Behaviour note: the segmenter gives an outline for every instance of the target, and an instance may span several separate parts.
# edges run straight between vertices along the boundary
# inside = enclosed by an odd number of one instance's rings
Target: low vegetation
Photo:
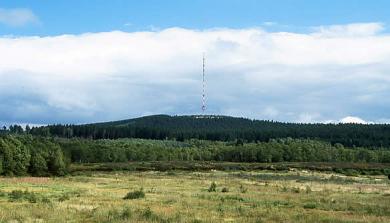
[[[64,177],[39,178],[31,177],[0,177],[0,218],[2,222],[146,222],[243,222],[247,223],[258,222],[390,222],[390,182],[385,175],[375,176],[360,175],[356,176],[347,176],[333,173],[299,170],[286,171],[262,170],[250,171],[172,171],[168,172],[148,171],[143,172],[133,171],[93,172],[82,172]]]
[[[217,186],[215,182],[212,182],[210,186],[207,191],[210,192],[216,192],[217,190]]]
[[[136,199],[145,198],[145,194],[143,190],[143,188],[139,189],[141,190],[137,190],[129,192],[128,192],[124,198],[122,198],[126,200],[129,199]]]

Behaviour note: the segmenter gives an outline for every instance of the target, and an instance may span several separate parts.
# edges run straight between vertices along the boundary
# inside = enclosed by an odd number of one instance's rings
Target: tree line
[[[239,141],[231,142],[218,142],[198,140],[191,140],[183,142],[134,139],[100,140],[76,139],[61,139],[59,143],[66,155],[70,158],[72,162],[85,163],[117,162],[140,161],[214,161],[237,162],[261,162],[265,163],[278,162],[355,162],[390,163],[390,150],[372,150],[365,148],[345,148],[342,144],[331,145],[330,143],[318,141],[286,138],[288,139],[271,140],[270,142],[247,143],[243,143]]]
[[[304,139],[275,139],[265,142],[247,143],[241,140],[237,140],[229,142],[200,140],[196,139],[186,140],[182,142],[173,140],[120,139],[111,140],[107,139],[96,140],[79,138],[57,138],[39,137],[26,134],[2,134],[0,138],[0,175],[24,175],[43,176],[56,175],[60,176],[66,174],[70,163],[117,163],[133,161],[213,161],[236,162],[260,162],[264,163],[279,162],[352,162],[375,163],[390,163],[390,149],[371,149],[358,147],[348,148],[340,144],[333,145],[328,142]]]
[[[43,137],[34,137],[30,135],[18,135],[4,134],[0,136],[0,175],[14,175],[18,176],[25,175],[41,176],[58,175],[64,175],[67,171],[66,159],[58,143]]]
[[[78,137],[92,139],[107,139],[134,138],[184,141],[192,139],[215,141],[232,141],[241,139],[247,142],[268,142],[273,139],[284,138],[309,139],[325,141],[335,145],[337,143],[347,147],[390,147],[390,125],[386,124],[307,124],[252,120],[243,118],[238,118],[223,116],[178,116],[157,115],[120,121],[80,125],[62,125],[62,124],[39,127],[35,127],[29,130],[29,133],[41,136],[54,136],[66,138]]]

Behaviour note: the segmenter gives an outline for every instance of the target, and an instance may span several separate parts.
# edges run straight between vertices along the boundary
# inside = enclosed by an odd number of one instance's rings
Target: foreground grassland
[[[213,171],[201,172],[179,171],[158,172],[154,171],[140,172],[133,171],[125,172],[87,172],[76,175],[58,178],[36,178],[30,177],[12,178],[8,177],[0,178],[0,222],[390,222],[390,181],[384,176],[347,176],[329,173],[290,169],[286,171]],[[145,193],[145,198],[123,199],[128,192],[141,190]],[[214,188],[210,187],[214,181],[216,186],[216,192],[208,192]]]

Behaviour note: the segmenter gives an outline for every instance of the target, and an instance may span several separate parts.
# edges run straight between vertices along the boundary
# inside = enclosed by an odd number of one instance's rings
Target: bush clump
[[[26,200],[30,202],[31,203],[35,203],[39,200],[38,199],[35,193],[27,191],[15,190],[14,190],[7,196],[9,197],[9,201],[13,202]]]
[[[121,223],[122,221],[129,222],[126,220],[128,220],[133,216],[133,212],[132,211],[129,207],[125,207],[125,208],[121,210],[113,209],[108,211],[106,217],[107,222],[116,222],[120,221]]]
[[[63,202],[70,199],[70,198],[69,194],[65,194],[61,195],[58,199],[59,202]]]
[[[335,172],[338,173],[343,174],[347,176],[355,176],[355,177],[359,175],[359,172],[357,170],[353,169],[336,169]]]
[[[239,187],[241,193],[245,193],[249,190],[247,188],[246,189],[243,185],[240,185],[240,189]]]
[[[123,219],[129,219],[131,218],[133,214],[130,208],[129,207],[125,207],[122,211],[121,216],[119,216]]]
[[[6,197],[7,195],[7,193],[2,191],[0,191],[0,197]]]
[[[296,187],[292,187],[294,188],[291,188],[291,191],[295,193],[300,193],[300,188]]]
[[[311,193],[312,191],[311,187],[307,185],[306,188],[305,192],[306,190],[306,193]]]
[[[303,207],[306,209],[314,209],[318,206],[317,205],[316,203],[306,203],[306,205],[305,203]]]
[[[209,188],[208,187],[208,192],[216,192],[216,190],[217,186],[215,182],[212,182]]]
[[[123,199],[136,199],[145,198],[145,194],[143,190],[143,188],[139,189],[141,190],[132,191],[128,193],[127,194]]]

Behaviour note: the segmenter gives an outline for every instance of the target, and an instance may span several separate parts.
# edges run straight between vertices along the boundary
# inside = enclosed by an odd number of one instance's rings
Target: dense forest
[[[59,144],[48,139],[40,137],[33,137],[30,135],[0,135],[0,175],[27,175],[27,174],[36,176],[63,175],[66,173],[67,169],[65,158]]]
[[[249,142],[268,142],[272,139],[286,138],[309,139],[326,141],[333,145],[337,143],[341,144],[347,147],[390,147],[390,125],[386,124],[310,124],[288,123],[269,121],[263,121],[223,116],[178,116],[156,115],[120,121],[80,125],[51,125],[29,129],[28,132],[34,135],[45,136],[55,136],[67,138],[78,137],[93,139],[107,139],[130,138],[155,139],[161,140],[166,139],[181,141],[192,139],[208,140],[213,141],[233,141],[239,139]],[[19,131],[17,128],[13,131]]]
[[[214,161],[237,162],[350,162],[373,163],[390,163],[390,125],[331,124],[296,124],[254,120],[221,116],[174,116],[158,115],[120,121],[80,125],[53,125],[31,128],[14,125],[0,129],[0,175],[32,175],[37,176],[60,175],[67,174],[69,163],[95,163],[141,161]]]
[[[331,145],[331,143],[304,139],[291,139],[293,138],[271,140],[268,142],[246,143],[240,140],[230,142],[212,141],[193,139],[182,142],[170,140],[122,139],[111,140],[105,139],[96,140],[79,138],[72,139],[39,137],[26,134],[2,134],[0,138],[0,175],[32,175],[36,176],[63,175],[67,173],[69,163],[117,163],[133,161],[214,161],[237,162],[260,162],[264,163],[279,162],[351,162],[374,163],[390,163],[390,149],[345,148],[342,144]]]
[[[333,146],[330,143],[310,140],[304,140],[287,138],[286,139],[271,140],[270,142],[244,143],[239,141],[231,142],[220,142],[197,140],[191,140],[183,142],[154,140],[130,139],[106,140],[68,139],[60,139],[59,142],[66,156],[70,158],[72,162],[87,163],[116,162],[141,161],[214,161],[237,162],[261,162],[265,163],[276,162],[357,162],[390,163],[390,150],[372,150],[364,148],[345,148],[340,143]]]

